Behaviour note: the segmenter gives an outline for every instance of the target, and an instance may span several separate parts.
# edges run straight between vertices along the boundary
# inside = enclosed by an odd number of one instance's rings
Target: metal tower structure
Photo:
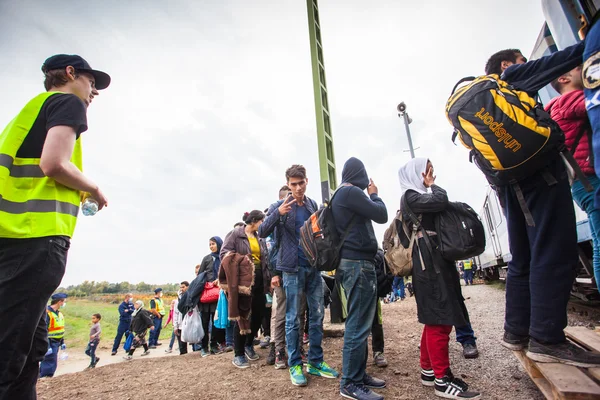
[[[328,202],[332,193],[337,187],[337,179],[329,107],[324,61],[320,24],[318,2],[317,0],[307,0],[307,5],[313,80],[314,98],[316,117],[318,148],[320,170],[321,190],[323,203]]]

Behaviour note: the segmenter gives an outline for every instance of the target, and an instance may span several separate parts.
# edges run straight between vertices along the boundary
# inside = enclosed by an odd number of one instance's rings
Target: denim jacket
[[[298,271],[298,250],[299,240],[296,236],[295,229],[295,220],[297,205],[293,204],[291,210],[285,215],[280,215],[278,209],[284,200],[280,200],[270,206],[264,222],[259,228],[258,233],[260,237],[265,238],[273,233],[275,241],[280,240],[276,269],[282,272],[294,273]],[[318,207],[317,203],[306,196],[304,203],[309,213],[312,214],[317,211]]]

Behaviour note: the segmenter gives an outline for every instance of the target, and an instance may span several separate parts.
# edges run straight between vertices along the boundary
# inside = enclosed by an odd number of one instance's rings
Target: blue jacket
[[[585,42],[581,42],[577,44],[570,46],[561,51],[556,52],[548,56],[522,64],[514,64],[507,68],[502,75],[501,79],[509,83],[517,89],[524,91],[533,96],[542,88],[557,78],[575,68],[583,62],[582,58],[584,49]]]
[[[374,261],[378,248],[378,242],[374,232],[372,221],[382,224],[388,221],[387,209],[381,198],[376,194],[366,195],[364,191],[370,183],[365,167],[361,161],[353,157],[345,163],[342,173],[343,184],[350,184],[338,188],[331,201],[333,215],[338,233],[342,237],[354,215],[354,224],[342,246],[341,255],[342,259]]]
[[[135,309],[133,304],[123,301],[119,306],[118,310],[120,315],[119,320],[121,322],[129,324],[131,322],[132,318],[132,314]]]
[[[265,238],[274,232],[275,241],[281,240],[279,248],[276,266],[277,270],[282,272],[293,273],[298,271],[298,254],[299,238],[296,237],[295,222],[296,211],[298,206],[295,203],[288,214],[281,216],[278,209],[284,200],[280,200],[269,207],[265,220],[259,228],[258,234],[261,238]],[[304,203],[310,215],[317,211],[318,207],[317,203],[306,196]]]

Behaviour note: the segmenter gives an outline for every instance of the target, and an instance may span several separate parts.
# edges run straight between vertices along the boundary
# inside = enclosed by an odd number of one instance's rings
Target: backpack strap
[[[405,210],[409,216],[413,225],[418,227],[418,230],[421,230],[424,241],[433,261],[433,247],[430,240],[429,236],[427,232],[416,215],[414,213],[409,206],[405,195],[403,195],[401,201],[401,208]],[[433,262],[436,273],[440,273],[439,267]],[[419,252],[421,251],[420,247],[417,244]],[[422,254],[420,253],[420,258],[422,261]],[[422,268],[424,269],[424,264],[422,264]]]
[[[468,76],[470,77],[465,77],[458,81],[452,90],[451,95],[454,94],[459,85],[460,85],[465,82],[475,81],[474,80],[478,78],[474,76]]]
[[[566,147],[561,153],[565,161],[570,165],[574,172],[577,178],[581,183],[587,192],[590,193],[594,191],[594,189],[587,178],[583,173],[581,169],[575,159],[572,153],[566,150]]]
[[[528,207],[526,202],[522,191],[518,183],[513,183],[512,186],[514,190],[517,197],[518,202],[524,215],[526,222],[528,226],[534,227],[535,225],[531,212]]]
[[[347,237],[348,236],[350,231],[354,225],[356,221],[356,214],[354,214],[351,218],[351,219],[348,225],[341,238],[340,237],[340,242],[337,249],[337,253],[339,254]]]

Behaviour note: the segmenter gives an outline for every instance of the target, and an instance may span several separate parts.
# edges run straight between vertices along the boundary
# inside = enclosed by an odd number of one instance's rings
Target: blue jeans
[[[587,176],[588,180],[595,190],[590,193],[587,192],[580,181],[575,181],[572,186],[571,189],[574,200],[581,209],[586,212],[590,226],[593,244],[593,261],[594,275],[597,287],[600,289],[600,209],[597,209],[594,204],[594,192],[597,190],[600,188],[600,179],[596,176]]]
[[[470,323],[464,326],[455,327],[457,343],[458,342],[463,346],[467,344],[476,345],[476,337],[474,336],[474,332]]]
[[[307,305],[309,312],[309,329],[310,345],[308,355],[309,364],[318,365],[323,361],[323,350],[321,345],[323,336],[324,302],[323,280],[319,272],[316,268],[300,266],[297,273],[283,273],[283,285],[286,297],[286,316],[285,329],[289,360],[288,361],[290,367],[302,365],[300,349],[300,311],[302,307],[303,294],[306,294]]]
[[[225,336],[226,346],[233,346],[234,342],[233,336],[234,334],[233,333],[234,327],[232,322],[230,325],[230,326],[225,329]]]
[[[341,388],[351,383],[362,384],[364,379],[367,359],[368,338],[376,310],[377,292],[377,281],[375,269],[373,262],[362,260],[356,260],[342,259],[338,268],[338,272],[347,300],[347,318],[345,322],[345,328],[343,350],[343,372],[341,382]]]
[[[473,280],[474,272],[472,269],[465,269],[463,273],[463,277],[466,285],[471,284],[471,285],[473,284]]]
[[[131,321],[123,322],[125,321],[120,321],[118,325],[117,333],[113,344],[112,352],[117,352],[117,351],[119,347],[123,336],[125,332],[129,330],[130,322]]]
[[[152,331],[150,331],[150,335],[148,345],[151,346],[156,346],[158,342],[158,338],[159,338],[162,327],[162,322],[163,318],[155,318],[157,317],[153,318],[154,328],[156,328]]]
[[[405,298],[405,290],[404,277],[399,277],[398,284],[397,294],[401,299]]]
[[[176,337],[175,331],[173,330],[169,345],[169,350],[173,350],[171,349],[173,348]]]
[[[99,342],[95,341],[90,341],[92,342],[89,342],[87,347],[85,351],[85,354],[89,356],[91,360],[90,363],[91,366],[95,366],[96,362],[96,357],[95,353]]]
[[[40,364],[40,377],[53,377],[55,372],[57,368],[58,354],[60,346],[60,340],[48,339],[49,345],[48,347],[52,349],[52,353],[45,356],[43,360]]]

